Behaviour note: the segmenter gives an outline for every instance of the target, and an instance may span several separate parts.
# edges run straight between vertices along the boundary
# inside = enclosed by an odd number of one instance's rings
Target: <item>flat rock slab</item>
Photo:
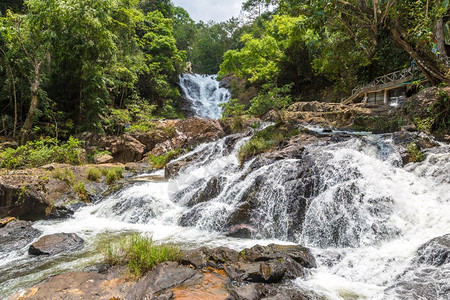
[[[93,272],[72,272],[51,277],[36,285],[35,286],[10,297],[9,300],[29,299],[38,300],[46,300],[51,299],[55,300],[78,299],[94,299],[107,300],[116,298],[119,299],[127,299],[122,297],[122,290],[132,285],[121,278],[109,278],[107,275]]]
[[[66,233],[59,233],[41,237],[39,240],[31,245],[28,252],[32,255],[54,255],[63,252],[76,250],[81,249],[84,245],[84,240],[77,235],[73,233],[68,234]]]

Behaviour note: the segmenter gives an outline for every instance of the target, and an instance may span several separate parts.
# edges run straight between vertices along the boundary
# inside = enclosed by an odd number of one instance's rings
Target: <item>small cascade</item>
[[[218,119],[221,117],[222,111],[220,104],[228,102],[231,98],[231,94],[227,89],[220,87],[220,83],[216,80],[218,75],[183,74],[179,76],[181,90],[182,90],[184,98],[190,103],[192,109],[196,116],[203,118],[214,119]]]

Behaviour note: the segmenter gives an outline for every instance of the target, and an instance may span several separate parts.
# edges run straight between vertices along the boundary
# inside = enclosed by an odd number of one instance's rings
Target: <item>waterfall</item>
[[[185,74],[179,76],[181,90],[182,90],[184,98],[189,101],[190,105],[196,116],[203,118],[218,119],[221,117],[222,111],[220,104],[228,102],[230,100],[231,96],[230,92],[225,88],[221,88],[216,75]]]
[[[156,180],[131,184],[100,202],[81,209],[70,219],[55,221],[40,221],[34,226],[46,234],[58,232],[75,232],[88,241],[87,249],[76,257],[86,264],[98,261],[95,250],[100,241],[112,239],[126,232],[143,232],[153,234],[154,239],[179,243],[185,248],[223,246],[239,249],[257,244],[280,243],[298,243],[312,248],[320,266],[307,278],[294,281],[296,288],[311,291],[325,299],[418,299],[423,292],[435,299],[444,299],[450,289],[450,264],[426,264],[435,249],[418,251],[422,245],[435,238],[449,233],[450,221],[448,214],[450,210],[450,146],[444,145],[428,150],[426,161],[403,166],[399,150],[390,135],[348,134],[304,147],[296,158],[252,159],[241,166],[237,158],[238,149],[251,137],[235,134],[214,142],[200,145],[192,151],[176,159],[180,162],[189,161],[172,179],[164,180],[162,171],[151,173]],[[0,265],[9,271],[7,276],[0,276],[1,292],[17,290],[20,281],[35,282],[49,275],[82,265],[63,261],[42,273],[39,265],[26,271],[21,268],[29,258],[23,253]]]

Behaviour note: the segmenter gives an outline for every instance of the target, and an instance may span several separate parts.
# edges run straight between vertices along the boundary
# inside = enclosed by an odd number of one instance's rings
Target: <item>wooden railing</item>
[[[401,80],[416,76],[420,74],[420,73],[419,69],[415,66],[411,66],[411,67],[398,71],[381,76],[376,78],[371,82],[368,84],[355,87],[352,91],[352,96],[360,92],[365,89],[375,87],[379,85],[382,85]]]

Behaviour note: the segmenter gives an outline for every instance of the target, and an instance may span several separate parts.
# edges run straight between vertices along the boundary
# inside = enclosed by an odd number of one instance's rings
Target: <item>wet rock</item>
[[[418,149],[426,149],[438,146],[438,143],[430,136],[422,132],[398,131],[400,132],[395,132],[393,135],[393,140],[395,144],[407,147],[408,144],[413,142],[414,143],[420,148]]]
[[[17,219],[13,219],[0,228],[0,253],[8,253],[12,251],[17,251],[21,249],[38,237],[42,233],[37,229],[33,228],[31,222],[25,221],[18,221]]]
[[[297,290],[292,287],[286,286],[273,285],[265,284],[257,283],[259,284],[251,284],[238,287],[231,290],[229,297],[225,300],[291,300],[307,300],[312,298],[307,296],[303,291]]]
[[[47,215],[48,211],[52,206],[52,203],[46,198],[42,192],[37,190],[36,186],[18,185],[7,183],[7,177],[0,177],[0,217],[11,216],[19,217],[23,219],[34,220],[43,218]]]
[[[202,247],[194,250],[189,250],[184,252],[184,256],[182,260],[182,264],[187,265],[191,265],[198,268],[212,267],[216,269],[223,269],[223,264],[230,262],[237,262],[239,259],[239,253],[231,249],[224,247],[219,247],[212,249],[206,247]]]
[[[401,156],[403,164],[409,163],[411,159],[411,154],[408,150],[408,146],[414,143],[418,151],[421,151],[430,148],[438,146],[438,144],[433,138],[433,137],[423,132],[400,131],[393,134],[393,141],[397,146]]]
[[[309,249],[301,246],[284,246],[272,244],[267,246],[255,246],[249,249],[245,249],[239,252],[223,247],[212,249],[204,247],[186,252],[184,257],[182,263],[186,265],[191,265],[197,268],[202,268],[208,266],[219,269],[223,269],[231,279],[240,282],[278,283],[285,279],[290,279],[304,276],[305,272],[304,268],[312,268],[316,267],[316,262]]]
[[[198,280],[202,276],[198,271],[184,266],[178,265],[178,263],[172,262],[167,262],[159,265],[148,274],[139,280],[128,293],[126,299],[155,299],[169,289],[184,283],[189,280],[194,281]]]
[[[62,252],[72,251],[80,249],[84,246],[84,240],[77,235],[73,233],[68,234],[66,233],[60,233],[58,234],[54,234],[41,237],[39,240],[31,245],[28,252],[32,255],[55,255]]]
[[[277,260],[289,257],[306,268],[316,268],[317,266],[314,258],[309,248],[297,245],[283,245],[271,244],[267,246],[263,246],[257,245],[249,249],[242,250],[245,252],[245,259],[251,261],[267,261],[275,259]]]
[[[196,205],[200,203],[206,202],[214,198],[219,195],[222,190],[222,187],[220,178],[214,177],[207,182],[205,187],[199,190],[192,196],[190,200],[186,205],[191,207]]]
[[[238,238],[251,238],[253,234],[257,233],[257,230],[251,226],[246,224],[242,224],[234,226],[226,233],[226,237],[227,236]]]
[[[412,261],[411,265],[396,279],[394,284],[386,290],[390,294],[394,295],[393,298],[400,299],[447,299],[450,292],[450,281],[448,280],[450,272],[450,234],[433,239],[421,246],[417,251],[417,255]]]
[[[420,247],[417,251],[417,257],[414,261],[419,264],[426,264],[438,267],[442,266],[442,265],[450,263],[450,234],[448,234],[443,236],[435,238]]]

